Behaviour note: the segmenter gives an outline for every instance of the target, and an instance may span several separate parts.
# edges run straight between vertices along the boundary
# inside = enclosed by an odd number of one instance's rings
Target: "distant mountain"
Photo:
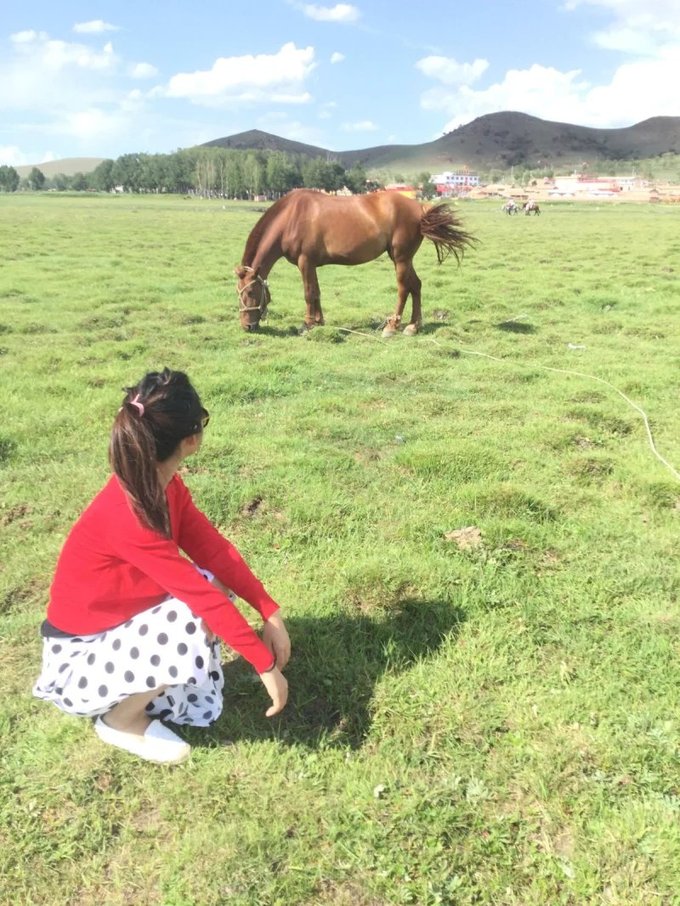
[[[492,169],[507,170],[514,166],[565,169],[610,160],[647,160],[667,153],[680,154],[680,117],[654,117],[626,128],[600,129],[544,120],[523,113],[506,111],[482,116],[430,142],[414,145],[385,145],[356,150],[339,152],[290,140],[259,130],[252,130],[213,140],[198,147],[220,147],[241,150],[277,150],[292,154],[336,160],[346,168],[361,164],[368,173],[383,172],[410,174],[426,171],[433,173],[465,167],[487,171]],[[71,176],[78,172],[88,174],[106,158],[69,158],[35,165],[49,178],[59,173]],[[15,167],[20,176],[27,177],[34,165]]]
[[[237,150],[254,150],[281,151],[290,154],[300,154],[311,158],[330,155],[336,159],[337,155],[322,148],[283,138],[257,129],[254,129],[223,138],[212,140],[201,145],[200,147],[219,147]]]
[[[608,160],[635,160],[651,158],[666,153],[680,154],[680,117],[655,117],[626,128],[600,129],[544,120],[518,112],[500,112],[482,116],[431,142],[415,145],[387,145],[351,151],[338,152],[284,139],[270,133],[254,130],[211,141],[204,145],[248,150],[278,150],[313,157],[322,156],[337,160],[347,168],[360,163],[368,171],[387,169],[394,171],[416,172],[425,170],[433,172],[466,166],[488,170],[493,168],[505,170],[513,166],[562,168]]]
[[[63,174],[67,176],[72,176],[79,172],[85,174],[92,172],[105,158],[98,157],[94,158],[87,157],[85,158],[68,158],[36,164],[17,166],[13,167],[22,178],[27,177],[35,166],[45,175],[48,179],[58,174]]]

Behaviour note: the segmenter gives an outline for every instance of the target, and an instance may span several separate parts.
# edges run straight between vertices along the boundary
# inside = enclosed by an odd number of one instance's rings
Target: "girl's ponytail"
[[[136,514],[142,523],[152,530],[170,538],[171,530],[164,489],[159,478],[157,466],[174,453],[182,439],[201,431],[206,412],[202,407],[198,395],[183,372],[174,372],[166,368],[161,372],[151,372],[136,386],[128,389],[113,425],[109,449],[109,458],[112,469],[120,481]]]

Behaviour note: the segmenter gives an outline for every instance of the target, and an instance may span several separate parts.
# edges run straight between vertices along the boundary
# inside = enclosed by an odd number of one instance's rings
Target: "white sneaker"
[[[153,720],[148,727],[143,736],[132,734],[117,730],[107,725],[99,715],[94,725],[95,731],[101,740],[106,743],[129,752],[151,762],[167,764],[176,764],[182,762],[189,756],[191,749],[189,745],[171,730],[157,720]]]

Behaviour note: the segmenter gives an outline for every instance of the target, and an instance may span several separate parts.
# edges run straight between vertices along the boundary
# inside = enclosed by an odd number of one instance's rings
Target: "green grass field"
[[[233,268],[259,212],[255,205],[150,197],[0,197],[0,806],[0,902],[10,904],[134,904],[172,906],[467,904],[680,904],[680,685],[677,535],[680,521],[678,382],[680,359],[680,210],[659,206],[553,204],[538,218],[504,216],[496,203],[460,203],[463,222],[481,241],[458,268],[424,245],[415,261],[423,282],[425,328],[419,336],[381,341],[379,327],[395,304],[395,280],[389,260],[319,272],[327,326],[300,337],[304,303],[298,271],[281,261],[270,275],[273,303],[265,330],[249,336],[239,329]],[[30,697],[40,658],[39,629],[58,552],[71,523],[106,479],[108,431],[126,385],[164,365],[188,371],[212,416],[200,456],[188,462],[186,479],[197,501],[240,549],[284,609],[293,643],[288,709],[268,722],[264,689],[241,660],[228,664],[225,713],[212,729],[185,732],[194,747],[191,761],[175,769],[155,767],[101,744],[89,725]],[[663,464],[652,452],[641,416],[616,390],[646,411]]]

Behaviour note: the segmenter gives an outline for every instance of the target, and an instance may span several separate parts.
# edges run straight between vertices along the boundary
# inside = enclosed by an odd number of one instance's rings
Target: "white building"
[[[435,174],[430,177],[430,181],[437,186],[437,190],[439,195],[450,194],[455,194],[459,192],[479,185],[479,176],[466,170],[459,171],[447,171],[440,174]]]
[[[615,196],[624,192],[646,187],[646,181],[636,176],[609,176],[593,177],[582,174],[574,174],[570,176],[561,176],[555,177],[549,194],[573,197],[588,195],[593,196]]]

